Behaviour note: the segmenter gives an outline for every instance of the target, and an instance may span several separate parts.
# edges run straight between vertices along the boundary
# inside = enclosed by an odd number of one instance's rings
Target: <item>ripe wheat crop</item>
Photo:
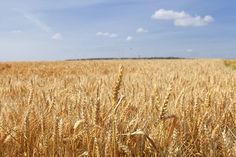
[[[225,60],[224,62],[226,66],[231,67],[234,69],[236,69],[236,61],[234,60]]]
[[[83,157],[87,156],[94,157],[142,156],[171,157],[179,157],[190,156],[207,157],[236,156],[236,71],[226,67],[223,60],[135,60],[128,60],[124,61],[89,61],[13,63],[0,63],[0,157],[26,156],[31,157]]]

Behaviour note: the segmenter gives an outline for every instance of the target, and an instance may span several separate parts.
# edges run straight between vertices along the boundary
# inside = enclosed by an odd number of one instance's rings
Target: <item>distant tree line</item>
[[[65,61],[73,61],[88,60],[149,60],[164,59],[186,59],[188,58],[174,57],[126,57],[122,58],[87,58],[73,59],[69,59]]]

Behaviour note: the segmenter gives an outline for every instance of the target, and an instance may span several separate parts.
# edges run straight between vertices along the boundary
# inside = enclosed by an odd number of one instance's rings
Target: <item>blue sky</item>
[[[232,0],[225,1],[221,0],[134,0],[32,0],[11,0],[5,1],[1,0],[0,11],[0,61],[42,60],[59,60],[80,58],[103,57],[139,57],[164,56],[214,58],[236,58],[236,1]]]

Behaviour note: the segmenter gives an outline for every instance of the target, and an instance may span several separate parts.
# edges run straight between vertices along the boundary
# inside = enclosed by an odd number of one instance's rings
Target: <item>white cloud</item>
[[[96,35],[99,36],[104,34],[101,32],[97,32]]]
[[[133,39],[133,37],[131,36],[127,36],[126,41],[132,41]]]
[[[186,52],[193,52],[193,49],[186,49]]]
[[[104,32],[97,32],[96,35],[99,36],[104,36],[112,38],[114,38],[118,37],[118,34],[114,33]]]
[[[174,21],[174,24],[177,26],[187,27],[188,26],[203,26],[207,25],[215,20],[210,16],[201,17],[199,16],[195,16],[197,17],[193,17],[182,19],[178,19]]]
[[[22,30],[12,30],[11,33],[22,33]]]
[[[157,11],[152,15],[152,18],[160,20],[172,20],[185,18],[189,17],[189,15],[183,11],[181,12],[176,12],[172,10],[169,10],[161,9]]]
[[[111,33],[109,37],[114,38],[118,36],[117,34],[113,33],[112,34]]]
[[[62,33],[55,33],[52,37],[53,40],[62,40],[63,38],[61,34]]]
[[[139,33],[145,33],[149,31],[141,27],[137,29],[136,32]]]
[[[192,16],[189,14],[183,11],[179,12],[171,10],[159,9],[161,10],[156,11],[152,16],[153,19],[160,20],[166,20],[173,21],[173,22],[175,26],[188,27],[193,26],[191,27],[196,27],[208,25],[210,23],[214,21],[214,19],[213,17],[208,15],[203,17],[199,16]]]

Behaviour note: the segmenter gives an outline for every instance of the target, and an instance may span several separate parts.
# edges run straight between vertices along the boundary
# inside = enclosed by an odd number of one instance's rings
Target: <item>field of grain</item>
[[[31,157],[77,157],[94,156],[98,157],[108,156],[112,157],[125,156],[132,156],[181,157],[188,156],[207,157],[236,156],[236,72],[224,65],[223,60],[142,60],[138,61],[126,60],[124,61],[94,61],[60,62],[2,63],[0,65],[0,157],[26,156]]]
[[[224,62],[226,66],[230,67],[234,69],[236,69],[236,60],[225,60]]]

